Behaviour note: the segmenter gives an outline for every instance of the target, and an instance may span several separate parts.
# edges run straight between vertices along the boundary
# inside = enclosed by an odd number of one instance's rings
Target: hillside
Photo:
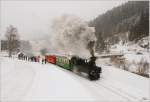
[[[89,23],[90,26],[95,27],[96,31],[96,35],[98,40],[96,50],[100,50],[106,47],[105,45],[109,43],[111,45],[116,43],[123,39],[126,39],[130,41],[137,41],[140,39],[149,35],[149,1],[130,1],[126,3],[112,9],[101,15],[100,15],[93,20],[92,19]]]

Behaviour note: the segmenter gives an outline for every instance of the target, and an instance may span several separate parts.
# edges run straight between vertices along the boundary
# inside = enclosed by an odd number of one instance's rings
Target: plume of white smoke
[[[88,48],[87,47],[90,41],[96,41],[95,30],[93,27],[89,27],[87,22],[86,22],[82,20],[78,17],[71,15],[64,15],[54,20],[52,24],[52,31],[53,37],[52,35],[50,41],[51,39],[52,48],[56,50],[55,51],[56,53],[71,54],[86,58],[89,58],[91,55]]]
[[[52,50],[48,48],[51,48],[49,40],[48,41],[47,37],[48,36],[44,37],[44,39],[39,39],[30,41],[31,45],[32,45],[33,55],[37,56],[41,55],[41,50],[45,49],[48,50]]]

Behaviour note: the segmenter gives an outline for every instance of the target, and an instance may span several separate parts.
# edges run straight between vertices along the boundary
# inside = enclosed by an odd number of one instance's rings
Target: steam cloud
[[[52,45],[51,45],[53,49],[54,49],[56,53],[69,54],[71,54],[86,58],[89,58],[91,55],[88,47],[90,42],[95,42],[96,40],[95,31],[94,27],[89,27],[87,22],[82,21],[79,17],[71,15],[64,15],[54,20],[52,24],[52,35],[53,35],[50,40]],[[90,47],[93,48],[93,47],[94,46]]]

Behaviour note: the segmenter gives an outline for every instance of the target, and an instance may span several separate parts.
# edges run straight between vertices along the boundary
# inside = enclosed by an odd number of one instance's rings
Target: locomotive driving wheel
[[[89,75],[89,79],[92,80],[96,80],[100,78],[100,75],[94,71],[91,71]]]

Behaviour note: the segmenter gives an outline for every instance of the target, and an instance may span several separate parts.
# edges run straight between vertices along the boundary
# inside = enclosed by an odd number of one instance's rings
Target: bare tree
[[[10,58],[12,56],[12,52],[17,51],[17,49],[19,46],[19,38],[17,28],[13,27],[15,26],[10,25],[7,29],[5,36],[8,44],[7,43],[9,56]]]

